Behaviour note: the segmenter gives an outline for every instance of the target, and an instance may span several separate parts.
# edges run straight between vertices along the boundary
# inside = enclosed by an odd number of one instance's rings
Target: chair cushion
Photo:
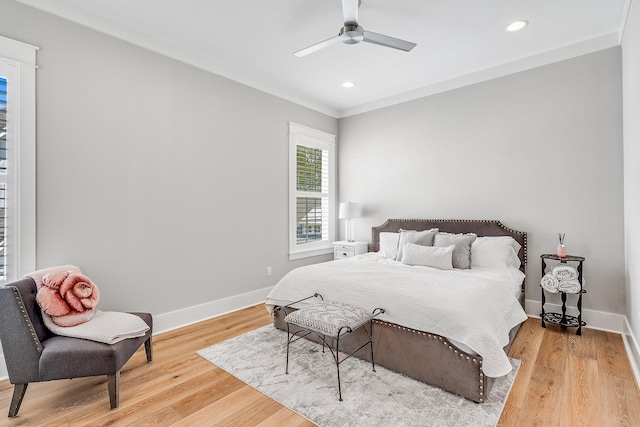
[[[291,313],[284,318],[286,322],[332,337],[337,337],[341,328],[348,327],[354,330],[361,326],[365,323],[372,319],[372,314],[361,308],[338,302],[325,301],[320,303],[314,304]]]
[[[39,361],[40,381],[101,375],[113,375],[120,370],[129,359],[151,335],[150,329],[145,336],[136,338],[127,339],[111,345],[83,339],[59,336],[54,336],[42,342],[44,348]],[[152,328],[152,316],[148,313],[133,313],[140,317]]]

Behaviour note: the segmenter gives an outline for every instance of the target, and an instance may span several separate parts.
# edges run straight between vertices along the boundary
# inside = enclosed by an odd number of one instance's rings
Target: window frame
[[[333,253],[333,244],[336,234],[336,149],[336,136],[325,132],[295,123],[289,121],[289,259],[292,260]],[[296,232],[297,224],[296,206],[298,193],[297,186],[297,145],[328,150],[328,236],[326,240],[322,240],[300,244],[298,244]]]
[[[0,36],[0,73],[7,78],[7,140],[6,239],[5,247],[6,269],[4,280],[0,279],[0,284],[16,280],[36,268],[36,68],[36,57],[37,47]]]

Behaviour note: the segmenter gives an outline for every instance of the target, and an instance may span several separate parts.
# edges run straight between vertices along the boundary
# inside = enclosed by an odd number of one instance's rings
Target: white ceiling
[[[17,0],[23,3],[203,68],[245,84],[337,117],[342,117],[605,48],[618,45],[631,0],[362,0],[358,22],[367,30],[415,42],[419,45],[409,53],[366,43],[347,45],[339,43],[302,58],[291,55],[295,51],[336,35],[342,26],[341,0]],[[514,20],[527,20],[531,24],[522,31],[510,34],[503,29]],[[348,79],[356,83],[355,87],[346,90],[340,84]]]

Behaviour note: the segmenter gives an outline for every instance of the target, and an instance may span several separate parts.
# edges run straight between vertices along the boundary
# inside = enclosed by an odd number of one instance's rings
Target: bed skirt
[[[483,403],[488,395],[495,379],[484,375],[482,371],[482,357],[464,352],[440,335],[415,330],[384,321],[374,320],[373,335],[375,362],[378,365],[426,383],[467,398],[475,402]],[[369,340],[367,333],[361,328],[340,339],[340,347],[344,353],[350,353]],[[274,312],[274,326],[286,331],[285,313],[277,308]],[[353,355],[359,358],[370,361],[370,352],[362,350]],[[511,330],[509,343],[505,348],[506,353],[519,328],[519,324]],[[321,341],[312,333],[306,338],[319,342]],[[291,332],[297,331],[295,326],[291,325]],[[332,346],[336,345],[328,339]]]

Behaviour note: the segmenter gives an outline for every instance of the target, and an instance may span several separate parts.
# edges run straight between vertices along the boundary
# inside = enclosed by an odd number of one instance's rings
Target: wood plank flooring
[[[523,362],[502,414],[499,426],[640,426],[640,394],[620,335],[591,329],[583,328],[582,337],[562,330],[556,325],[547,325],[547,329],[541,328],[540,320],[530,318],[522,326],[508,354]]]
[[[272,322],[263,306],[259,305],[154,337],[154,362],[145,364],[144,350],[140,349],[121,371],[120,407],[112,412],[109,408],[106,377],[76,379],[30,384],[18,416],[13,419],[6,418],[13,387],[7,380],[0,382],[0,426],[219,426],[314,426],[310,422],[253,389],[195,354],[196,351]],[[511,348],[510,355],[523,361],[498,426],[640,426],[640,395],[620,335],[583,328],[583,335],[578,337],[551,325],[544,330],[536,318],[524,323]]]

